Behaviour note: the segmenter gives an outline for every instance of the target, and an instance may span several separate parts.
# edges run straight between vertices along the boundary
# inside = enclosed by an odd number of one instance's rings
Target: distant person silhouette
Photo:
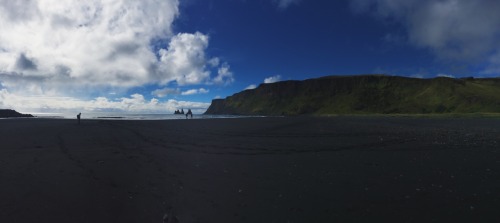
[[[78,124],[80,124],[81,114],[80,112],[77,116]]]
[[[186,114],[186,119],[188,119],[188,115],[190,115],[192,120],[193,116],[193,114],[191,110],[192,109],[188,109],[188,112]]]

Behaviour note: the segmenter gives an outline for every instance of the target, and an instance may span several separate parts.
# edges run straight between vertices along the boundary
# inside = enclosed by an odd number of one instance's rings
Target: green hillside
[[[500,78],[477,79],[471,78],[457,79],[441,77],[430,79],[424,79],[379,75],[364,75],[360,76],[331,76],[301,81],[285,81],[269,84],[262,84],[256,89],[242,91],[224,99],[214,99],[205,114],[269,115],[329,114],[392,114],[469,113],[479,112],[492,113],[500,113]]]

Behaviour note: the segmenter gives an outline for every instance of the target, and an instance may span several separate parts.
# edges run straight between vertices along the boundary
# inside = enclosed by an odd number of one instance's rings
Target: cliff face
[[[246,90],[223,99],[214,99],[205,114],[265,115],[279,115],[284,114],[288,115],[309,114],[358,114],[381,113],[403,113],[407,114],[426,113],[459,113],[482,112],[500,112],[500,79],[495,78],[485,79],[456,79],[448,78],[420,79],[393,76],[373,75],[366,75],[362,76],[332,76],[301,81],[286,81],[269,84],[262,84],[256,89]]]
[[[213,99],[210,106],[205,113],[206,114],[231,114],[236,113],[231,111],[230,112],[231,106],[226,106],[225,99]]]
[[[34,117],[30,114],[22,114],[14,110],[8,109],[0,109],[0,118],[20,117]]]

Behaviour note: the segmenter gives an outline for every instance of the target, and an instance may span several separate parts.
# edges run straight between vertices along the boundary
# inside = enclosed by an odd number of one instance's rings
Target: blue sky
[[[41,1],[29,0],[22,4],[6,1],[0,1],[0,24],[3,30],[0,36],[0,107],[34,112],[47,111],[114,111],[144,113],[169,113],[178,108],[191,108],[198,113],[204,112],[213,98],[223,98],[265,82],[285,80],[300,80],[330,75],[350,75],[380,73],[420,78],[441,76],[456,77],[472,76],[481,77],[497,77],[500,71],[500,2],[492,0],[469,1],[465,0],[344,0],[335,1],[277,0],[149,0],[133,2],[118,0],[104,2],[99,0],[79,2],[48,0]]]

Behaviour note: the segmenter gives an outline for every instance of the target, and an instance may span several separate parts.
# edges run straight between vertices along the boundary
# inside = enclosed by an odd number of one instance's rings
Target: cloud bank
[[[207,56],[206,51],[209,44],[209,36],[201,33],[173,33],[172,24],[179,15],[179,0],[147,0],[139,1],[117,0],[90,0],[86,1],[54,0],[38,1],[34,0],[14,1],[0,0],[0,58],[0,85],[12,94],[51,95],[65,95],[87,90],[98,90],[104,88],[130,88],[150,84],[164,85],[175,84],[181,86],[197,84],[227,84],[233,82],[234,78],[228,64],[220,62],[220,58]],[[212,77],[210,71],[211,67],[220,71]]]
[[[376,17],[395,21],[403,25],[406,30],[408,41],[415,46],[425,48],[430,50],[440,59],[463,62],[480,63],[484,61],[488,62],[486,73],[495,73],[500,71],[500,31],[500,12],[500,2],[495,0],[477,0],[473,1],[465,0],[406,0],[402,1],[396,0],[354,0],[350,2],[353,10],[358,13],[370,13]]]
[[[105,97],[98,97],[91,100],[83,100],[72,97],[60,97],[38,96],[22,96],[10,93],[7,89],[2,89],[0,92],[0,106],[9,107],[16,107],[17,110],[27,112],[50,112],[54,111],[65,112],[71,112],[75,113],[79,111],[88,112],[125,112],[123,111],[138,113],[159,113],[172,112],[179,108],[191,108],[196,113],[203,113],[210,105],[210,103],[193,102],[185,101],[180,101],[171,99],[166,101],[161,102],[157,99],[146,100],[142,94],[133,94],[128,97],[124,97],[111,100]]]

